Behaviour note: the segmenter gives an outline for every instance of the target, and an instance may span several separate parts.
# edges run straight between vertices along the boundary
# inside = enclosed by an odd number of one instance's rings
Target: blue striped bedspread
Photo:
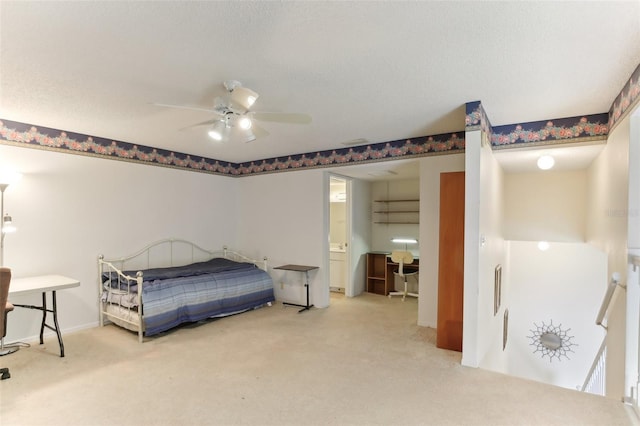
[[[143,282],[143,311],[145,326],[145,335],[149,336],[163,332],[183,323],[197,321],[212,317],[218,317],[230,315],[258,307],[275,300],[272,279],[266,272],[251,264],[245,264],[245,267],[191,276],[152,280]]]

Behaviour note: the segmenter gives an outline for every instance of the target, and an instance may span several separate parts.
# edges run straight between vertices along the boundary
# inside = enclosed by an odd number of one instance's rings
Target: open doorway
[[[345,178],[333,175],[330,175],[329,180],[330,185],[329,202],[329,292],[352,295],[349,269],[351,232],[350,219],[350,181]]]

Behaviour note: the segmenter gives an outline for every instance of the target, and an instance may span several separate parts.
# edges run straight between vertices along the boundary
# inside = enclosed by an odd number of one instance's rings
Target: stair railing
[[[606,376],[606,355],[607,349],[606,340],[606,336],[605,336],[597,353],[583,385],[580,390],[584,392],[605,396]]]
[[[607,337],[605,335],[584,382],[580,390],[584,392],[605,396],[606,388],[606,367]],[[596,318],[596,325],[603,327],[607,332],[607,326],[603,325],[604,319],[612,301],[617,287],[626,288],[620,281],[620,273],[614,272],[609,282],[599,311]]]

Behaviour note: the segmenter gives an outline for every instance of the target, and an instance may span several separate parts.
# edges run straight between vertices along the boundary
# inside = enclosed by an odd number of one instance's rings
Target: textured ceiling
[[[606,112],[640,60],[640,1],[618,2],[254,2],[246,1],[192,2],[68,2],[0,1],[0,118],[28,123],[223,160],[237,162],[344,147],[343,143],[363,138],[372,143],[464,130],[464,103],[481,100],[494,126]],[[270,134],[251,143],[214,143],[206,134],[206,127],[182,128],[214,117],[208,112],[159,108],[153,102],[211,106],[214,97],[223,94],[222,81],[235,78],[260,94],[253,110],[309,113],[314,121],[308,125],[260,123]]]

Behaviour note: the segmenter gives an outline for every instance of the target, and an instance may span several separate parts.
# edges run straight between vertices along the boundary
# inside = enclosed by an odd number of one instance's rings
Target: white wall
[[[477,347],[479,364],[483,366],[484,360],[488,358],[495,360],[501,351],[495,351],[502,348],[503,338],[503,323],[504,311],[509,307],[509,284],[507,280],[509,267],[506,256],[505,242],[503,234],[503,221],[505,208],[504,173],[494,156],[490,146],[487,142],[481,148],[479,229],[480,235],[478,288],[479,286],[477,319],[478,335]],[[495,281],[496,269],[500,265],[502,269],[502,280],[501,303],[498,312],[494,314],[495,310]]]
[[[464,273],[463,344],[462,365],[478,368],[481,357],[478,348],[478,339],[479,329],[477,320],[479,313],[480,275],[480,261],[479,257],[480,239],[481,179],[481,140],[482,136],[480,131],[467,131],[465,135],[465,198]]]
[[[637,107],[634,112],[629,118],[630,125],[629,162],[629,174],[628,178],[629,186],[628,209],[628,248],[640,249],[640,107]]]
[[[464,171],[465,165],[465,154],[454,154],[452,155],[428,157],[420,159],[420,217],[419,234],[420,258],[419,293],[424,296],[419,298],[418,325],[435,328],[437,324],[437,304],[438,282],[439,246],[440,173]]]
[[[601,284],[606,281],[606,253],[585,243],[551,243],[548,251],[539,251],[536,242],[520,241],[510,241],[509,246],[510,266],[507,281],[509,289],[509,320],[508,343],[505,351],[506,365],[491,365],[492,369],[512,375],[552,384],[572,389],[582,385],[605,334],[602,328],[594,324],[604,292]],[[563,358],[559,361],[556,357],[551,362],[549,357],[542,358],[540,353],[534,353],[535,347],[530,345],[532,341],[529,337],[536,326],[549,325],[552,320],[555,326],[561,325],[577,346],[572,347],[573,353],[567,353],[569,359]]]
[[[587,170],[565,171],[550,171],[506,174],[505,179],[505,200],[504,237],[509,240],[538,241],[542,240],[551,241],[585,241],[586,224],[587,188]]]
[[[329,303],[329,265],[328,258],[329,246],[328,201],[329,183],[324,170],[314,169],[239,178],[239,201],[237,214],[233,222],[238,224],[239,245],[250,248],[249,255],[268,256],[270,265],[297,264],[317,266],[321,269],[309,273],[311,301],[316,307],[327,307]],[[296,303],[304,303],[306,296],[301,273],[269,269],[274,280],[276,299]]]
[[[626,325],[625,341],[626,345],[625,354],[625,396],[629,397],[635,395],[635,404],[638,405],[638,392],[640,357],[640,269],[630,264],[627,268],[626,313],[625,321]],[[629,165],[628,228],[628,241],[629,255],[640,257],[640,107],[637,107],[630,117]],[[634,393],[630,392],[633,387]]]
[[[19,232],[7,236],[5,240],[5,266],[11,267],[14,278],[46,274],[60,274],[79,279],[81,287],[58,292],[59,325],[65,331],[95,326],[98,320],[97,255],[123,256],[136,251],[152,241],[169,237],[184,238],[195,242],[205,248],[217,249],[226,244],[235,248],[237,229],[237,180],[229,178],[165,168],[2,145],[0,149],[0,166],[11,166],[23,174],[22,180],[5,191],[5,211],[12,215]],[[7,341],[32,339],[39,334],[40,315],[36,311],[17,309],[10,314]],[[41,298],[38,294],[11,298],[13,302],[23,304],[41,304]]]
[[[604,336],[603,329],[595,325],[595,317],[601,301],[606,283],[606,256],[603,252],[583,243],[586,231],[587,171],[544,172],[504,174],[489,151],[484,146],[481,150],[479,233],[486,238],[484,244],[480,243],[479,257],[477,331],[477,351],[480,367],[573,389],[583,383]],[[558,325],[558,318],[564,318],[580,340],[580,351],[561,364],[538,360],[539,354],[533,355],[528,337],[535,321],[539,325],[553,321]],[[487,315],[493,303],[493,287],[494,269],[496,264],[502,264],[502,303],[497,315]],[[503,351],[503,335],[504,313],[509,310],[509,328],[507,349]],[[544,253],[539,251],[536,246],[539,240],[551,241],[552,249]],[[506,238],[521,238],[529,241],[512,241],[505,243]],[[577,240],[578,244],[563,243]],[[501,181],[505,190],[501,194]],[[554,300],[547,301],[551,294]]]
[[[629,156],[629,116],[619,123],[610,133],[604,150],[594,161],[588,171],[587,230],[587,241],[608,254],[607,277],[610,277],[613,272],[621,272],[622,282],[626,282],[627,260],[627,236]],[[607,356],[607,380],[606,395],[616,399],[622,398],[625,393],[624,384],[625,334],[626,309],[624,297],[615,297],[608,313]],[[607,278],[601,283],[603,293],[607,283]]]
[[[629,118],[627,117],[618,124],[609,135],[606,145],[602,152],[594,161],[588,171],[588,183],[589,193],[587,201],[587,242],[596,245],[609,254],[609,261],[608,265],[609,273],[616,271],[623,273],[626,268],[626,255],[627,237],[629,157]]]
[[[625,381],[624,385],[625,395],[629,400],[633,400],[637,408],[639,399],[638,392],[638,386],[640,383],[640,344],[639,340],[640,332],[640,268],[634,265],[630,257],[627,269],[626,307],[625,360]],[[640,258],[640,249],[629,249],[630,256],[634,256]]]
[[[350,179],[351,187],[350,195],[351,219],[351,257],[350,261],[351,271],[350,270],[353,287],[346,290],[346,296],[356,296],[365,291],[366,259],[366,253],[370,251],[371,231],[371,211],[370,207],[371,203],[371,185],[369,182],[357,179]]]
[[[504,199],[503,172],[496,160],[487,139],[487,135],[480,131],[466,132],[465,181],[465,214],[464,319],[462,365],[479,367],[490,351],[502,342],[502,314],[506,300],[503,297],[503,308],[494,316],[494,284],[495,268],[499,265],[503,265],[503,277],[508,269],[502,232],[502,223]]]

